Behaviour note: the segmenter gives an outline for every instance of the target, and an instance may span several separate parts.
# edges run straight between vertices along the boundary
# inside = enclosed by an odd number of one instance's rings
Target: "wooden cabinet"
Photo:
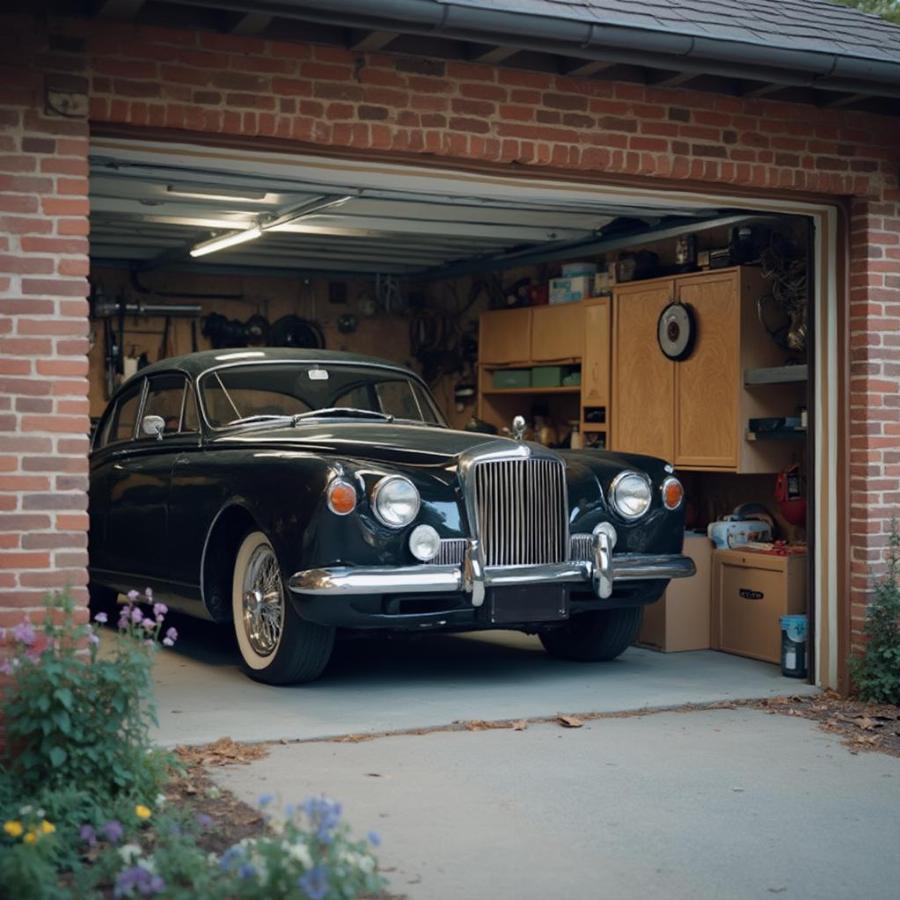
[[[495,310],[481,313],[479,330],[479,362],[500,365],[529,362],[531,356],[532,328],[532,308],[517,308],[508,310]]]
[[[656,340],[657,323],[661,312],[672,299],[674,287],[672,280],[631,283],[616,290],[615,297],[613,360],[612,445],[614,449],[659,456],[670,460],[674,459],[674,411],[675,371],[672,363],[659,351]]]
[[[584,304],[583,322],[582,391],[582,405],[586,407],[607,407],[609,403],[610,379],[610,349],[611,329],[610,302],[607,298],[588,301]]]
[[[584,350],[585,335],[584,309],[582,303],[569,303],[564,304],[537,306],[532,308],[531,335],[531,360],[535,362],[547,362],[580,359]]]
[[[790,461],[792,448],[784,442],[750,442],[744,438],[750,417],[780,414],[771,407],[772,396],[748,391],[743,385],[743,370],[780,364],[783,355],[756,319],[756,302],[764,288],[758,269],[743,267],[620,285],[614,295],[612,434],[614,449],[662,456],[683,469],[753,473],[777,472]],[[676,298],[693,307],[697,331],[692,354],[678,363],[667,359],[658,346],[657,327],[661,311]]]

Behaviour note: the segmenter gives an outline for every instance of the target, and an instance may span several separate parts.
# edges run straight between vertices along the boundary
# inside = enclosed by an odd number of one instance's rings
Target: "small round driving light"
[[[631,520],[639,518],[645,514],[650,506],[652,497],[650,481],[645,475],[630,471],[626,471],[619,474],[613,481],[610,487],[610,494],[612,503],[616,510],[623,518]]]
[[[665,507],[670,510],[676,510],[682,503],[684,496],[684,490],[680,481],[674,477],[667,477],[662,484],[662,496]]]
[[[410,533],[409,542],[410,551],[415,558],[423,562],[429,562],[437,556],[440,549],[440,537],[437,532],[432,526],[423,524],[418,526]]]
[[[336,479],[329,484],[326,494],[328,508],[337,515],[346,516],[355,509],[357,502],[357,496],[355,488],[349,483],[341,479]]]
[[[372,505],[376,515],[386,526],[397,528],[404,527],[410,524],[418,514],[420,506],[420,496],[418,491],[410,480],[402,476],[388,476],[383,478],[375,485],[372,495]]]

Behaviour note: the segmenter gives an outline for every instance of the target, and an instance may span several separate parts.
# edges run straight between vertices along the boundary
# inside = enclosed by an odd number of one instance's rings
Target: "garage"
[[[413,369],[428,383],[443,417],[452,428],[509,435],[516,415],[525,419],[525,439],[550,447],[642,453],[672,461],[687,490],[685,551],[698,569],[695,577],[671,583],[664,599],[645,609],[636,644],[660,654],[712,650],[766,662],[775,673],[781,658],[781,616],[803,616],[809,632],[795,674],[822,685],[835,676],[834,612],[829,609],[828,522],[834,508],[812,502],[828,449],[828,336],[815,327],[826,320],[830,272],[822,264],[832,210],[804,205],[540,178],[265,151],[99,136],[90,142],[91,296],[90,408],[95,424],[123,378],[158,360],[212,348],[226,353],[257,347],[323,348],[377,356]],[[159,596],[178,607],[163,582],[153,584]]]

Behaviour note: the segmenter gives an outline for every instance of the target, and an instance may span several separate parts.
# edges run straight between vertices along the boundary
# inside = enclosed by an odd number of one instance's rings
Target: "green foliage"
[[[122,793],[155,797],[165,771],[164,758],[150,745],[149,730],[156,718],[151,685],[152,658],[163,615],[148,620],[132,605],[126,607],[110,654],[99,655],[99,639],[91,625],[76,625],[72,598],[65,594],[48,598],[42,625],[37,630],[27,622],[10,631],[16,650],[6,665],[12,677],[4,701],[7,741],[5,764],[25,795],[47,790],[54,791],[75,785],[99,798]]]
[[[865,629],[867,641],[863,654],[850,660],[850,671],[859,696],[868,702],[900,704],[900,579],[900,534],[895,520],[891,530],[889,550],[888,571],[876,587],[875,593],[867,611]]]
[[[864,12],[875,14],[889,21],[900,24],[900,0],[836,0],[844,5],[856,8]]]

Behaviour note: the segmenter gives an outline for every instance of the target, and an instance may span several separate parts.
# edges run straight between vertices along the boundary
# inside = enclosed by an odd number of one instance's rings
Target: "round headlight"
[[[410,551],[415,558],[423,562],[429,562],[437,556],[440,549],[440,537],[437,532],[432,526],[423,524],[414,528],[410,534],[409,541]]]
[[[626,471],[617,476],[612,483],[610,489],[610,494],[613,506],[620,515],[627,519],[633,520],[643,516],[650,506],[652,495],[650,482],[647,477],[639,473]]]
[[[379,481],[375,486],[372,497],[372,506],[378,518],[386,525],[397,528],[407,526],[414,520],[418,513],[420,505],[420,499],[419,492],[409,479],[401,476],[387,476]]]

